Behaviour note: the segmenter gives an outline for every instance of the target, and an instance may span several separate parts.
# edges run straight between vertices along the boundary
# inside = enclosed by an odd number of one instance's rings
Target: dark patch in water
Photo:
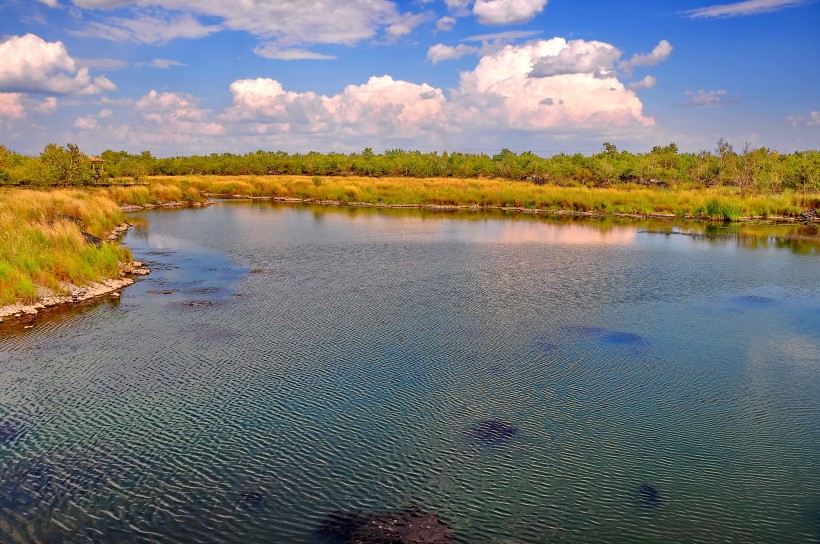
[[[772,298],[763,296],[755,295],[742,295],[744,296],[739,296],[734,299],[736,302],[744,305],[759,306],[771,305],[776,301]]]
[[[263,268],[252,268],[250,271],[251,274],[258,274],[266,272],[267,271]]]
[[[331,512],[322,524],[321,532],[349,544],[455,544],[455,539],[448,526],[437,514],[432,512],[426,513],[414,508],[398,512],[387,512],[379,514],[365,515],[359,512],[348,513],[340,512]]]
[[[575,327],[567,327],[568,334],[581,338],[595,340],[611,345],[628,345],[637,346],[646,344],[646,339],[637,334],[626,332],[609,330],[601,327],[581,326]]]
[[[518,429],[506,421],[493,419],[479,421],[472,429],[470,434],[476,440],[484,444],[491,445],[498,445],[510,442],[517,434]]]
[[[642,504],[646,506],[653,507],[659,506],[662,500],[659,492],[656,487],[646,483],[642,483],[639,489],[639,496]]]
[[[215,294],[223,290],[221,288],[213,287],[203,287],[190,289],[184,291],[188,294],[197,295],[208,295]]]
[[[559,346],[555,343],[550,341],[549,337],[543,336],[539,336],[535,342],[536,347],[538,351],[548,353],[555,351]]]
[[[265,496],[261,491],[255,490],[249,490],[239,494],[236,500],[236,505],[241,508],[250,509],[260,509],[264,508],[266,501]]]
[[[645,342],[642,336],[636,334],[623,332],[611,332],[603,336],[602,340],[607,343],[612,344],[631,345],[642,344]]]
[[[207,299],[194,299],[190,300],[187,300],[174,303],[175,306],[185,309],[205,309],[221,305],[221,302],[219,301]]]
[[[178,291],[177,289],[167,289],[165,290],[148,290],[147,293],[150,294],[156,294],[169,295],[174,293]]]
[[[24,421],[13,417],[11,417],[0,423],[0,445],[12,444],[25,430],[26,425]]]
[[[218,327],[216,326],[205,325],[197,328],[196,330],[191,331],[192,335],[197,339],[211,341],[223,341],[235,338],[240,334],[236,331],[231,329]]]

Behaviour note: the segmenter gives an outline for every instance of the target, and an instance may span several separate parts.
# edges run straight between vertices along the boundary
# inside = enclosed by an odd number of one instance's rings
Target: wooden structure
[[[91,156],[89,159],[91,165],[92,175],[96,179],[100,178],[104,171],[104,164],[105,160],[95,156]]]

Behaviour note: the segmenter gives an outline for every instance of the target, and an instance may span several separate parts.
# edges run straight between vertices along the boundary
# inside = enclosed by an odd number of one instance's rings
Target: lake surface
[[[154,272],[110,300],[36,318],[29,326],[0,324],[0,542],[335,542],[319,529],[330,512],[374,513],[414,508],[437,513],[461,543],[621,542],[819,542],[820,530],[820,258],[813,244],[774,241],[763,226],[738,230],[657,222],[562,221],[528,217],[321,208],[242,202],[219,202],[206,209],[138,213],[125,241]]]

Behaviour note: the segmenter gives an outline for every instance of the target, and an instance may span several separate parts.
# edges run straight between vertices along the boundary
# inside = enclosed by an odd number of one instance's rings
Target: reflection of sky
[[[434,216],[417,214],[344,213],[334,210],[327,213],[320,213],[313,215],[317,220],[331,224],[334,229],[344,229],[352,224],[371,226],[383,236],[401,238],[412,237],[429,241],[441,240],[480,243],[504,243],[509,244],[532,243],[555,245],[621,245],[635,243],[637,229],[630,227],[601,226],[593,224],[563,224],[546,221],[498,219],[488,218],[468,221],[463,217]]]

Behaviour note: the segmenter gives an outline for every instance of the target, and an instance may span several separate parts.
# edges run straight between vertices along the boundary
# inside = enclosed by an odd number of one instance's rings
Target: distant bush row
[[[457,153],[424,153],[394,149],[378,154],[368,148],[357,154],[321,153],[292,154],[261,150],[240,155],[230,153],[156,158],[148,151],[137,154],[107,150],[99,156],[105,160],[103,173],[94,173],[87,158],[71,143],[65,147],[49,144],[37,158],[12,152],[0,144],[0,184],[67,185],[84,185],[107,179],[127,177],[139,181],[154,175],[286,175],[394,177],[498,178],[530,181],[538,184],[609,186],[624,183],[636,183],[649,186],[690,185],[694,187],[735,186],[743,192],[770,193],[786,190],[820,191],[820,152],[813,150],[782,154],[763,148],[754,148],[747,144],[739,153],[722,138],[714,150],[680,154],[676,145],[657,146],[647,153],[635,153],[619,150],[611,143],[604,143],[602,152],[588,156],[560,154],[545,159],[530,152],[517,153],[504,149],[497,155]]]

